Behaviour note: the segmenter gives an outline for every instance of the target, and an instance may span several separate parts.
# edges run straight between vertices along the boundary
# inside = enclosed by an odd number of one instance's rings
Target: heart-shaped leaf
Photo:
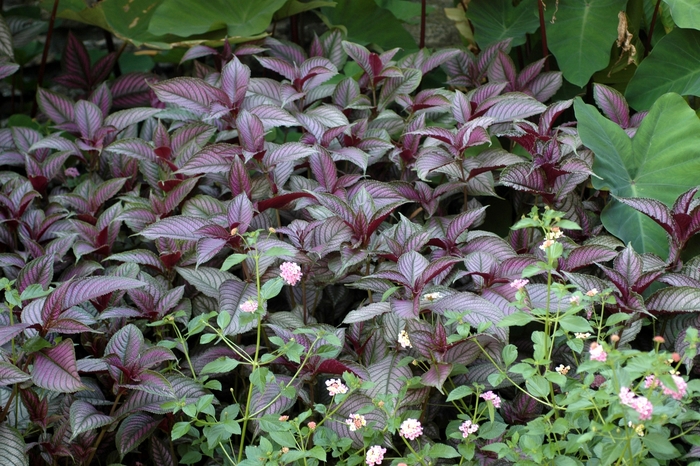
[[[700,122],[694,112],[678,94],[669,93],[658,99],[632,139],[616,124],[602,116],[593,106],[584,104],[580,99],[576,99],[575,110],[582,142],[596,153],[593,172],[600,178],[592,178],[593,186],[597,189],[604,189],[619,197],[632,198],[642,197],[656,199],[670,206],[680,194],[697,185],[696,173],[700,170],[700,160],[697,156],[697,148],[700,143]],[[600,217],[607,230],[627,243],[631,242],[635,250],[642,252],[653,252],[664,258],[669,253],[665,231],[645,215],[616,201],[611,201]]]

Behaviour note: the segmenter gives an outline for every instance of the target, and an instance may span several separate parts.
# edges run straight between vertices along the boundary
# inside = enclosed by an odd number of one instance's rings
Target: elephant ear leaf
[[[654,199],[671,207],[678,196],[697,185],[696,173],[700,168],[700,160],[697,156],[697,148],[700,143],[700,122],[694,112],[679,94],[670,93],[662,96],[654,104],[632,139],[615,123],[605,118],[592,106],[577,98],[574,105],[580,136],[583,143],[596,153],[593,170],[597,178],[591,179],[595,188],[609,191],[617,198],[641,198]],[[613,199],[606,207],[601,216],[602,223],[610,232],[642,253],[654,253],[662,257],[668,256],[668,241],[665,229],[642,213]]]

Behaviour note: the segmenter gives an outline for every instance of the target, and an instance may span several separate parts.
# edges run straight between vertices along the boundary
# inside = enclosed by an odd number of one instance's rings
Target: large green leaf
[[[471,0],[467,14],[474,27],[475,33],[475,39],[481,49],[491,44],[512,37],[512,47],[525,43],[526,34],[535,32],[539,26],[539,19],[536,13],[537,0],[524,0],[514,7],[512,0]]]
[[[323,8],[322,13],[332,25],[343,25],[347,31],[346,40],[364,45],[372,43],[377,44],[385,49],[400,47],[407,51],[416,50],[417,46],[414,40],[401,23],[390,11],[377,5],[374,0],[336,0],[337,5],[333,8]]]
[[[628,86],[625,95],[630,105],[634,108],[641,111],[649,108],[658,97],[668,92],[674,92],[684,95],[693,95],[700,96],[700,30],[674,28],[671,32],[659,41],[650,54],[640,65]]]
[[[287,0],[209,0],[195,3],[190,0],[160,0],[163,2],[156,8],[147,30],[155,35],[173,34],[184,37],[225,29],[229,36],[250,36],[264,32],[270,23],[275,12],[285,4]]]
[[[569,0],[560,2],[554,23],[550,22],[555,10],[554,5],[546,10],[546,29],[549,49],[556,58],[559,66],[568,81],[579,86],[585,86],[593,73],[606,67],[609,63],[611,47],[617,37],[618,12],[625,9],[626,0]]]
[[[658,199],[670,206],[679,195],[697,184],[700,171],[700,159],[697,155],[697,149],[700,145],[700,120],[679,94],[668,93],[662,96],[654,104],[640,126],[634,138],[630,139],[620,127],[600,114],[593,106],[585,104],[578,97],[574,105],[581,141],[595,153],[593,171],[600,179],[593,177],[593,186],[597,189],[604,189],[619,197],[641,197]],[[636,251],[653,252],[665,258],[669,252],[664,230],[646,216],[614,200],[602,212],[601,219],[607,230],[625,242],[631,242]]]
[[[700,29],[700,2],[697,0],[664,0],[666,4],[668,4],[671,10],[671,14],[675,23],[682,28],[689,28]]]

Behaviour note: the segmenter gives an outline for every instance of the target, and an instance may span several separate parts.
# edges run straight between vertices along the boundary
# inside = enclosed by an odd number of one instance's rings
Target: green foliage
[[[674,92],[679,94],[700,96],[700,30],[676,28],[656,44],[650,56],[642,62],[628,86],[625,95],[631,106],[640,111],[649,109],[659,97],[668,92]]]
[[[479,46],[483,49],[491,44],[512,37],[511,46],[517,46],[523,44],[527,34],[535,33],[539,26],[539,20],[536,13],[536,0],[525,0],[519,3],[515,8],[510,0],[493,0],[488,2],[482,1],[476,1],[471,3],[468,16],[474,27],[474,37]]]
[[[700,170],[700,160],[697,156],[697,148],[700,143],[700,122],[694,112],[678,94],[666,94],[656,101],[632,140],[618,125],[603,117],[593,106],[585,104],[578,98],[575,103],[576,116],[579,122],[579,133],[583,143],[596,153],[594,171],[599,178],[591,179],[595,188],[608,190],[617,197],[643,197],[657,199],[669,205],[683,192],[698,184],[697,174]],[[601,214],[601,219],[608,231],[627,242],[631,242],[637,251],[652,252],[664,257],[668,254],[667,238],[663,229],[647,217],[631,208],[612,200]]]
[[[671,14],[675,23],[682,28],[687,28],[700,29],[700,3],[695,0],[663,0],[670,8]]]
[[[563,71],[565,79],[578,86],[585,86],[591,77],[593,73],[606,67],[610,59],[610,50],[617,36],[618,12],[624,9],[627,0],[572,0],[559,3],[558,11],[552,4],[545,14],[548,45],[552,53],[556,57],[559,68]],[[552,19],[556,9],[556,19]]]

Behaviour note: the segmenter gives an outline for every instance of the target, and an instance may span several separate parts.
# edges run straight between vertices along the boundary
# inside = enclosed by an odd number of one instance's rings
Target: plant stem
[[[652,17],[646,42],[645,47],[644,56],[646,57],[649,53],[651,49],[652,45],[652,39],[655,26],[658,14],[660,7],[661,0],[657,0]]]
[[[426,19],[426,0],[421,0],[421,18],[420,27],[419,48],[422,49],[425,47],[425,41]]]
[[[91,454],[88,460],[85,464],[89,466],[91,464],[97,450],[106,432],[109,427],[109,425],[103,427],[98,437],[93,445]],[[116,408],[123,393],[124,392],[120,391],[119,392],[116,397],[109,414],[111,417],[116,409]]]
[[[543,57],[547,58],[549,55],[547,43],[546,31],[544,15],[544,5],[543,0],[538,0],[538,10],[540,25],[541,36]],[[548,60],[545,60],[544,65],[544,70],[549,71],[550,69]]]
[[[41,61],[37,79],[37,88],[41,87],[45,70],[46,63],[55,21],[56,17],[59,0],[54,0],[54,3],[49,21],[48,29],[45,42]],[[38,102],[35,95],[35,97],[31,112],[31,116],[33,119],[36,115],[38,110]]]

